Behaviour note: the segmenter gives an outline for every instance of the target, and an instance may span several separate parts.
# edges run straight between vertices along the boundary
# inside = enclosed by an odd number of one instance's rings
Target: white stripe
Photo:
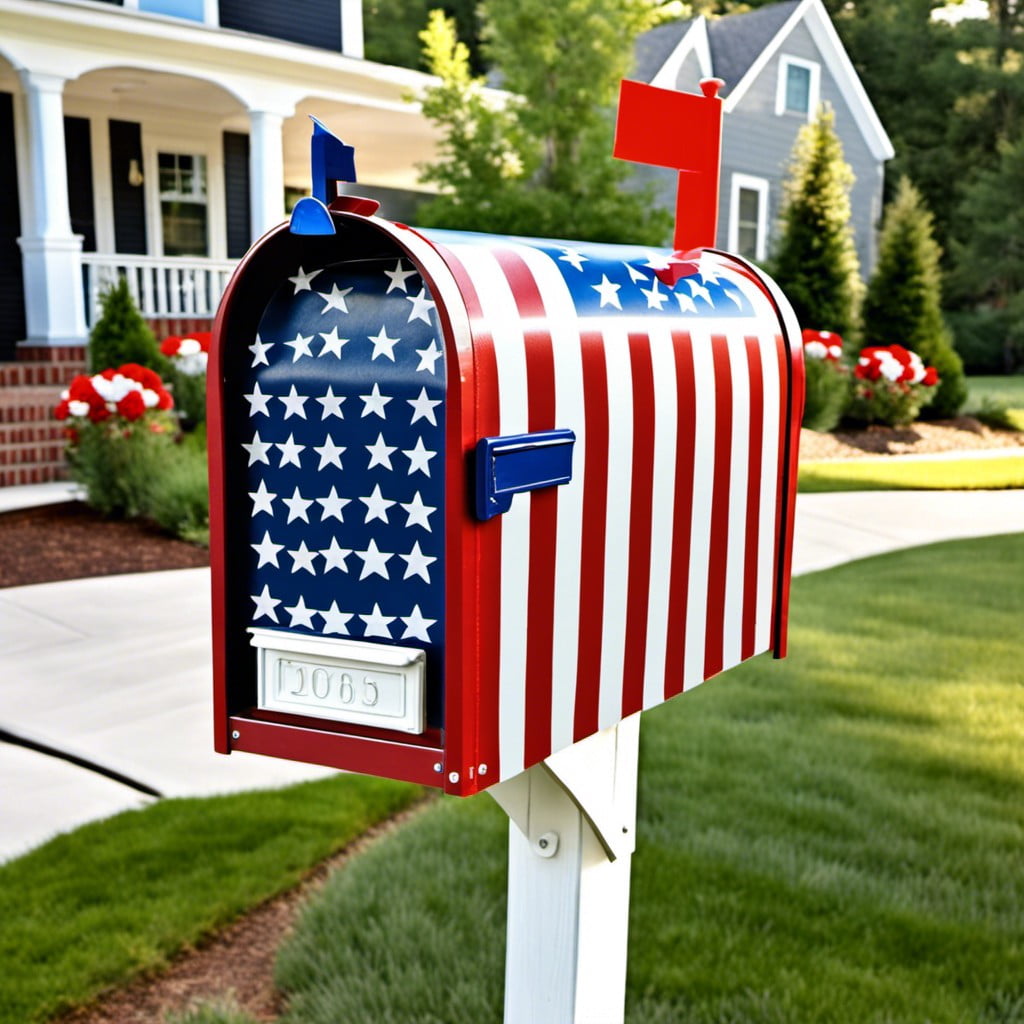
[[[781,388],[779,374],[778,345],[775,334],[762,329],[759,336],[763,383],[764,431],[762,445],[762,466],[758,546],[758,571],[755,637],[755,651],[768,650],[771,644],[771,621],[774,587],[774,558],[777,544],[776,529],[776,513],[779,501],[778,488],[778,462],[781,442],[779,426]]]
[[[600,729],[607,728],[621,720],[627,608],[632,453],[633,449],[633,388],[627,336],[616,321],[604,324],[605,357],[608,387],[608,418],[609,422],[608,475],[604,577],[602,651],[598,714]]]
[[[698,685],[704,678],[705,644],[715,460],[715,418],[716,414],[714,366],[710,333],[706,327],[691,332],[697,410],[694,449],[693,506],[691,527],[683,685],[685,689]]]
[[[554,604],[551,713],[551,751],[555,752],[573,743],[579,630],[579,616],[586,433],[581,344],[572,297],[559,270],[550,257],[536,249],[517,247],[516,251],[523,259],[536,281],[545,310],[552,340],[555,386],[555,428],[574,430],[576,438],[573,454],[573,480],[558,488],[558,502],[554,575]]]
[[[728,519],[728,535],[723,634],[723,669],[734,666],[742,660],[742,648],[747,501],[749,481],[750,386],[748,361],[743,334],[731,330],[726,334],[732,384],[732,438],[730,458],[730,485]]]
[[[665,667],[671,580],[676,455],[678,439],[678,398],[673,341],[670,330],[656,323],[649,329],[654,388],[655,427],[652,502],[650,576],[643,706],[648,708],[664,701]]]
[[[501,779],[508,778],[524,770],[525,717],[526,637],[528,621],[530,494],[522,494],[515,497],[508,512],[502,515],[499,682],[499,754]],[[452,247],[472,279],[492,335],[495,353],[499,401],[499,430],[502,435],[524,433],[528,428],[528,401],[526,360],[521,320],[509,285],[493,253],[480,247]]]

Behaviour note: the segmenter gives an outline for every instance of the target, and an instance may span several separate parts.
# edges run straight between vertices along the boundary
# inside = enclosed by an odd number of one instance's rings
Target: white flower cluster
[[[201,347],[199,341],[187,337],[182,340],[174,357],[176,367],[184,374],[188,376],[197,376],[204,375],[207,367],[208,355]]]
[[[838,339],[838,336],[826,331],[821,331],[818,339],[807,341],[804,345],[804,350],[807,356],[818,359],[824,359],[828,358],[838,360],[842,354],[842,345],[838,340],[831,341],[832,337]]]
[[[923,382],[926,372],[925,366],[917,353],[908,350],[906,362],[901,361],[889,350],[882,348],[873,352],[872,357],[866,358],[862,356],[859,360],[859,365],[868,366],[873,360],[877,364],[882,376],[887,380],[893,382],[901,380],[911,383],[918,384]]]
[[[113,413],[117,412],[117,404],[132,391],[139,391],[146,409],[156,408],[159,402],[159,398],[156,392],[145,387],[139,382],[121,374],[116,374],[109,379],[101,375],[92,376],[89,381],[94,391],[104,402],[108,410]],[[86,417],[90,411],[90,406],[88,402],[70,399],[70,389],[65,389],[61,394],[61,398],[68,401],[68,414],[73,417]]]

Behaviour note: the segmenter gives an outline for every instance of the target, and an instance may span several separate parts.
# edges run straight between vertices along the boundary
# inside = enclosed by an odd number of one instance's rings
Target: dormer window
[[[780,115],[789,113],[796,114],[809,120],[813,115],[818,105],[820,74],[820,67],[817,63],[783,55],[780,59],[776,101],[776,113]]]

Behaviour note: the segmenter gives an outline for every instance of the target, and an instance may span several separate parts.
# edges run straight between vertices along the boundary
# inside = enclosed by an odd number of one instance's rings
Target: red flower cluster
[[[918,355],[900,345],[869,347],[862,349],[854,374],[860,380],[877,381],[883,378],[892,383],[916,384],[931,388],[938,384],[939,378],[936,370],[933,366],[926,367]]]
[[[805,354],[811,357],[835,362],[841,359],[843,342],[841,336],[833,332],[806,329],[801,332]]]
[[[61,400],[53,413],[58,420],[75,419],[86,419],[94,423],[102,422],[116,415],[129,422],[137,421],[150,409],[167,410],[173,408],[173,400],[158,374],[151,369],[130,362],[115,369],[107,369],[96,375],[78,375],[61,395]]]
[[[212,332],[195,332],[182,336],[169,336],[162,341],[160,347],[162,353],[169,357],[174,357],[194,355],[200,352],[208,353],[212,337]]]

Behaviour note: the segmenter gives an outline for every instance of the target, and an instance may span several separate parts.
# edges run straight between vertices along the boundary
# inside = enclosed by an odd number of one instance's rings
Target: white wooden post
[[[635,844],[637,769],[640,715],[636,715],[555,755],[518,776],[488,790],[510,817],[507,938],[504,1024],[617,1024],[624,1019],[630,864]]]

